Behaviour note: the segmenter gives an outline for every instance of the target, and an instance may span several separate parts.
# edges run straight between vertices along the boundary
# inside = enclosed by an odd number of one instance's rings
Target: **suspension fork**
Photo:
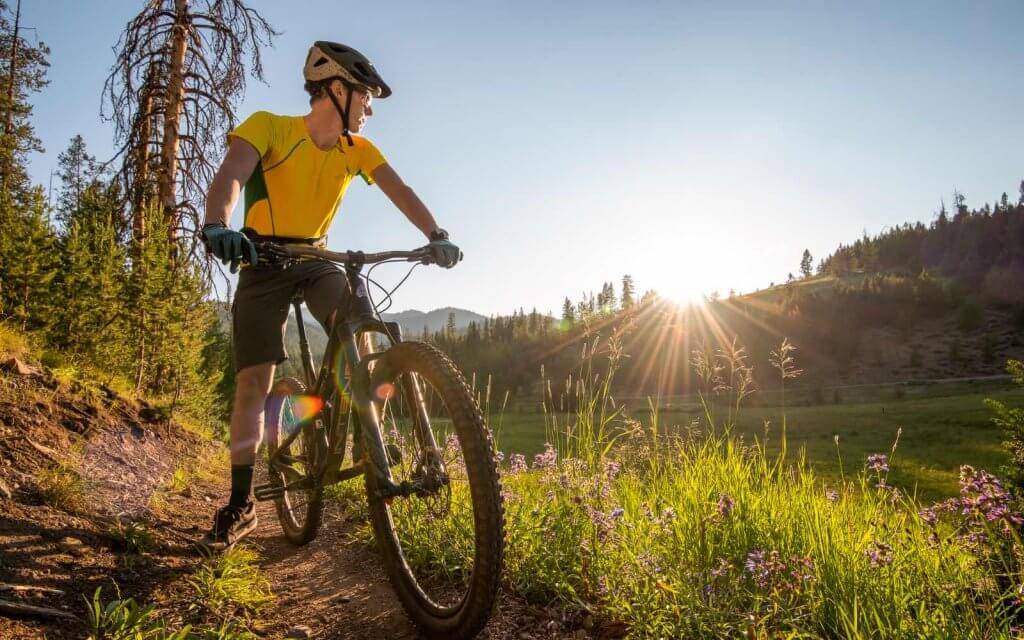
[[[430,418],[423,398],[422,389],[417,376],[414,372],[403,376],[401,382],[403,395],[411,400],[415,415],[413,420],[416,432],[415,436],[419,439],[423,452],[429,456],[429,461],[436,464],[443,469],[443,459],[439,452],[437,443],[430,425]]]
[[[373,400],[368,365],[360,356],[356,337],[347,326],[343,325],[337,329],[345,359],[349,366],[351,401],[359,419],[359,431],[362,443],[362,457],[368,463],[366,473],[373,473],[380,490],[384,495],[396,495],[401,492],[394,482],[390,470],[376,405]]]

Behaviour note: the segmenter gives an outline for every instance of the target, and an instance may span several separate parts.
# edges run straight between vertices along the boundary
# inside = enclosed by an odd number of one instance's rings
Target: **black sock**
[[[229,502],[229,506],[236,507],[243,507],[252,501],[252,482],[254,465],[232,465],[231,470],[231,492]]]

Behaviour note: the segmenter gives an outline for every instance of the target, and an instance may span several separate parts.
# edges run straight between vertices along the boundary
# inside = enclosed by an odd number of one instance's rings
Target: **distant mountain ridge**
[[[421,335],[425,326],[431,333],[443,329],[447,324],[450,313],[455,315],[455,328],[460,331],[465,329],[472,322],[482,323],[486,318],[482,315],[468,310],[452,307],[445,307],[426,312],[415,310],[408,310],[396,313],[385,313],[381,315],[385,321],[399,323],[403,330],[403,335]]]

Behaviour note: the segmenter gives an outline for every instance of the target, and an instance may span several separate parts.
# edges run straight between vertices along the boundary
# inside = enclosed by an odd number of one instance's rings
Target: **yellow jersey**
[[[250,227],[260,235],[302,239],[320,238],[325,235],[353,177],[359,175],[369,184],[374,184],[370,173],[386,162],[379,150],[366,138],[353,134],[351,147],[343,137],[330,150],[324,151],[318,148],[310,137],[302,116],[284,116],[259,110],[228,134],[228,140],[239,138],[253,146],[260,155],[260,161],[245,186],[245,210],[243,227]]]

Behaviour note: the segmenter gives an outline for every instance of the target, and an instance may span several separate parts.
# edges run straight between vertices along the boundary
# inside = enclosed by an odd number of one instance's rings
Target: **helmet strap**
[[[346,89],[346,105],[343,110],[330,87],[331,81],[336,78],[332,78],[325,81],[325,85],[327,94],[337,111],[341,119],[343,127],[343,134],[350,147],[354,145],[349,128],[349,114],[351,106],[352,96],[352,88],[348,83],[341,80],[342,84]]]

